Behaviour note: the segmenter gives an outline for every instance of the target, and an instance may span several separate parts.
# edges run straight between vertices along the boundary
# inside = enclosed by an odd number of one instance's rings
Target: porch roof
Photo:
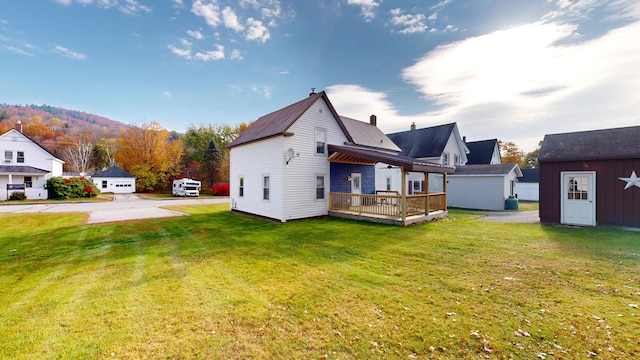
[[[328,149],[331,154],[328,161],[335,162],[357,163],[366,164],[370,164],[383,163],[403,168],[406,172],[420,172],[443,173],[454,173],[455,169],[452,167],[444,166],[439,164],[428,162],[405,156],[367,149],[363,149],[329,144]]]
[[[0,165],[0,174],[6,175],[11,174],[34,175],[43,175],[49,173],[49,171],[29,166],[4,165]]]

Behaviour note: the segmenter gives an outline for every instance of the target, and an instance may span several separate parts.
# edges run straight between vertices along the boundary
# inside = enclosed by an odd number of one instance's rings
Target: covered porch
[[[370,190],[363,193],[356,191],[347,192],[343,191],[333,191],[333,183],[329,198],[329,215],[337,217],[403,226],[431,221],[435,219],[443,218],[448,215],[446,204],[446,191],[447,173],[454,173],[454,168],[444,166],[394,154],[373,150],[333,145],[329,145],[329,161],[333,163],[350,164],[373,167],[377,163],[383,163],[400,168],[402,189],[400,192],[380,189],[371,190],[371,186],[366,187]],[[424,173],[425,189],[429,189],[429,173],[435,173],[442,174],[442,192],[425,192],[407,195],[406,175],[410,172],[420,172]],[[365,188],[366,176],[358,188]]]

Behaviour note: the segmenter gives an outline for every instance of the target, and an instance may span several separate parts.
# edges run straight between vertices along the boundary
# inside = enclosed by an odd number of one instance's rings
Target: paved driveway
[[[229,198],[175,198],[159,200],[152,200],[140,199],[134,194],[115,194],[114,201],[100,202],[76,203],[11,204],[0,205],[0,213],[32,213],[43,212],[52,213],[85,212],[89,213],[88,224],[111,222],[141,219],[170,217],[181,216],[186,216],[189,214],[160,208],[163,206],[189,204],[204,204],[229,203]]]

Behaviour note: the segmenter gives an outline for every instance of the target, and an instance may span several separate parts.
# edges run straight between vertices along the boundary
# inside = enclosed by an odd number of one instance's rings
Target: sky
[[[533,150],[546,134],[640,125],[640,0],[435,0],[431,1],[351,0],[12,0],[0,5],[0,104],[43,104],[84,111],[136,126],[156,120],[167,130],[184,132],[188,126],[232,125],[253,120],[307,97],[311,89],[326,91],[338,114],[366,121],[372,113],[378,117],[378,127],[386,133],[409,130],[412,122],[419,128],[455,122],[468,141],[498,138],[515,143],[527,152]]]

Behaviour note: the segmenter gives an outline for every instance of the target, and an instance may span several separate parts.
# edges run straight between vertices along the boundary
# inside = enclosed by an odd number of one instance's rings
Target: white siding
[[[516,190],[517,198],[520,200],[535,201],[539,201],[539,183],[516,183]]]
[[[285,222],[284,211],[283,185],[284,173],[284,155],[286,150],[283,135],[235,147],[230,149],[230,190],[231,208],[237,210],[279,220]],[[263,188],[262,179],[263,175],[270,175],[270,200],[263,200]],[[244,196],[239,198],[239,178],[244,176]]]
[[[285,214],[285,220],[328,215],[328,199],[330,188],[330,165],[327,152],[322,155],[316,154],[315,135],[315,128],[321,128],[326,130],[326,138],[327,144],[344,145],[347,139],[338,123],[333,116],[324,100],[318,100],[288,129],[295,135],[285,139],[285,150],[291,148],[300,155],[285,165],[286,181],[284,195],[286,199]],[[325,176],[325,200],[316,200],[316,176]]]
[[[135,178],[112,178],[96,177],[92,177],[92,181],[101,192],[120,193],[135,193]],[[105,188],[102,187],[102,182],[107,180],[107,187]]]
[[[26,175],[32,177],[32,187],[25,190],[25,193],[29,199],[46,199],[48,195],[44,187],[48,178],[62,175],[62,170],[63,162],[53,156],[31,140],[15,130],[10,130],[0,136],[0,165],[29,166],[50,172],[43,175]],[[0,175],[0,200],[6,200],[7,196],[6,185],[10,183],[16,184],[24,182],[24,174],[21,173],[11,174],[11,180],[9,180],[9,175]],[[24,152],[24,163],[17,163],[17,152]],[[11,151],[12,158],[10,163],[5,163],[5,151]]]
[[[504,192],[505,184],[505,176],[457,176],[449,175],[447,187],[447,205],[457,207],[477,209],[498,210],[504,210],[505,206],[505,200],[507,197]]]

